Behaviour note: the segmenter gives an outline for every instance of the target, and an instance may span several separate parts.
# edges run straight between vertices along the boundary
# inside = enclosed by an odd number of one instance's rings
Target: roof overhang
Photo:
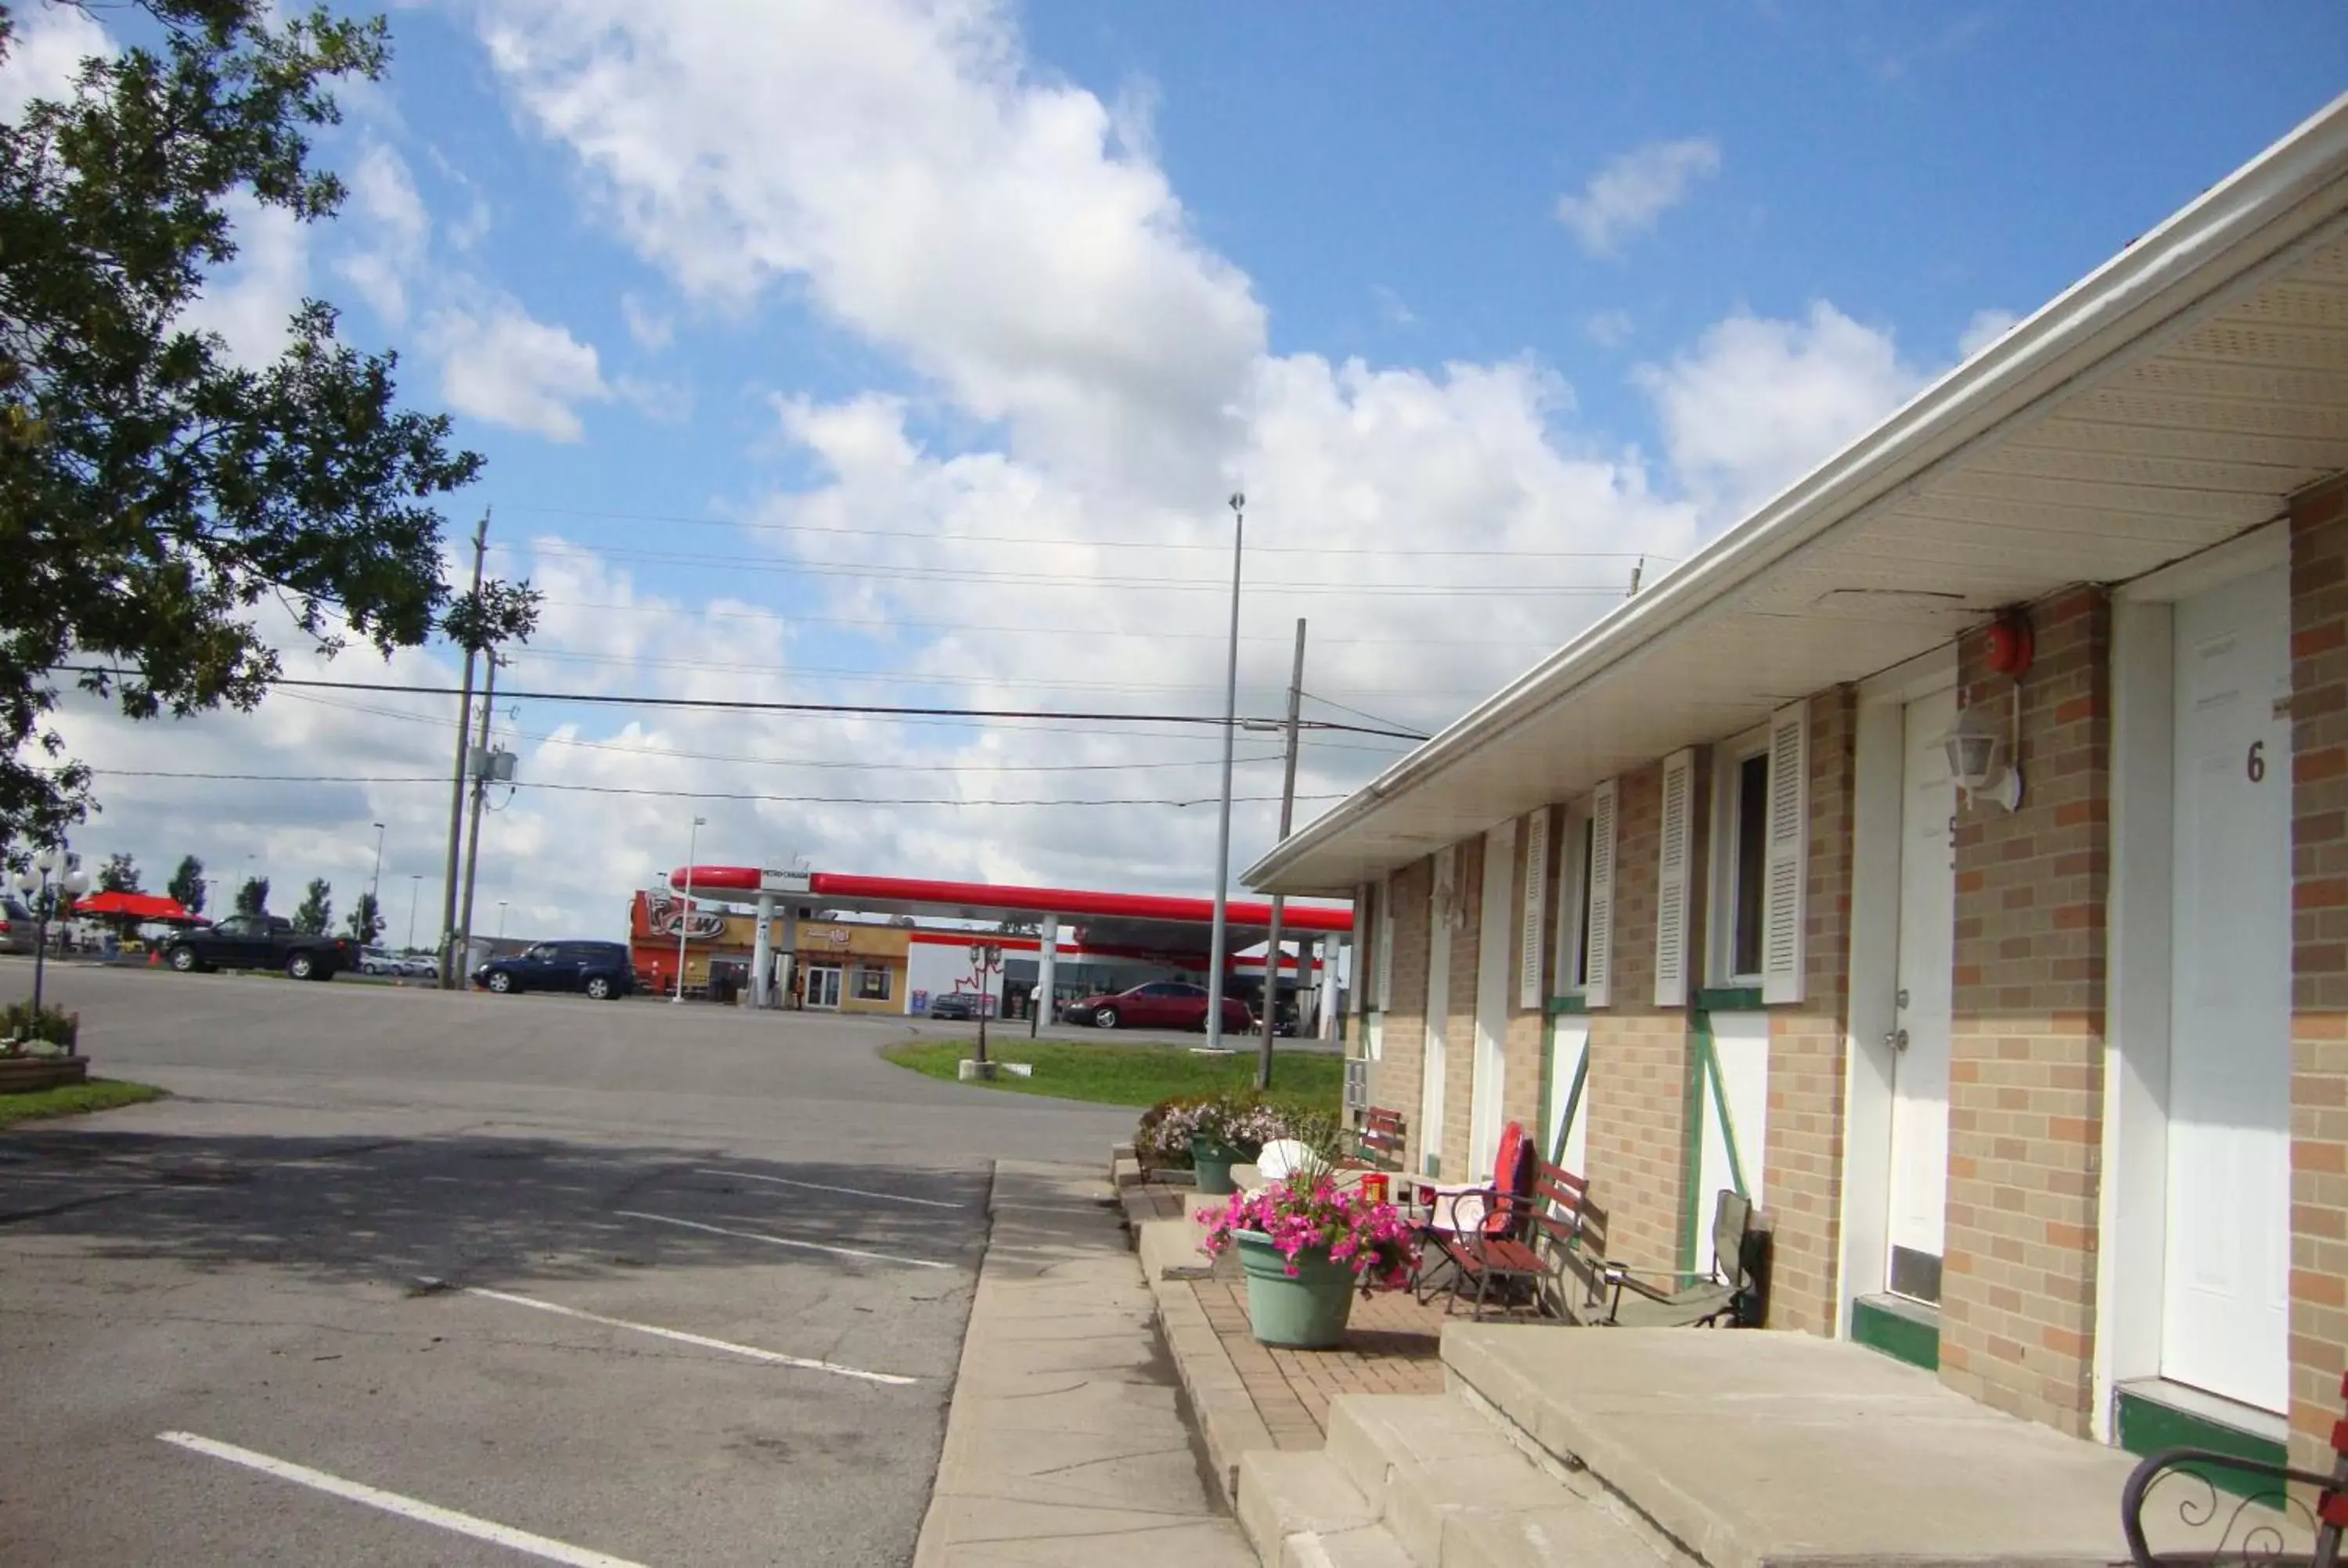
[[[1784,702],[1890,668],[1946,643],[1996,611],[2079,582],[2126,582],[2277,518],[2291,495],[2348,465],[2348,99],[2347,95],[1921,394],[1888,419],[1261,859],[1243,878],[1259,891],[1337,896],[1537,805],[1575,797],[1613,774],[1759,723]]]

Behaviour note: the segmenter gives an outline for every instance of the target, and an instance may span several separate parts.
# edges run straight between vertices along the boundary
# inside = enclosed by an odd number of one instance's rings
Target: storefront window
[[[891,970],[885,968],[866,966],[858,968],[855,994],[858,999],[870,1001],[888,1001],[891,997]]]

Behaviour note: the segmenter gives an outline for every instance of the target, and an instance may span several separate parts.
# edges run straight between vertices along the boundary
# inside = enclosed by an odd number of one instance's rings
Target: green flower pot
[[[1294,1259],[1298,1273],[1293,1278],[1287,1272],[1290,1264],[1267,1234],[1241,1231],[1234,1235],[1247,1286],[1251,1327],[1257,1340],[1267,1345],[1298,1348],[1330,1348],[1340,1343],[1345,1331],[1358,1281],[1350,1268],[1330,1259],[1324,1248],[1309,1249]]]
[[[1245,1159],[1241,1151],[1205,1136],[1193,1137],[1190,1144],[1197,1191],[1204,1195],[1229,1195],[1236,1191],[1231,1167]]]

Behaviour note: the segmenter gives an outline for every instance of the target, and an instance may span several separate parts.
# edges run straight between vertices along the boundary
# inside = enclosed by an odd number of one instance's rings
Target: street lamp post
[[[47,927],[61,899],[77,897],[89,886],[88,876],[72,863],[69,853],[61,845],[49,845],[36,854],[27,868],[15,877],[16,887],[36,916],[35,967],[32,1003],[36,1020],[42,1008]]]
[[[376,907],[379,914],[379,888],[381,864],[385,840],[386,824],[377,822],[371,825],[376,830],[378,837],[369,890],[370,898],[376,900]]]
[[[407,944],[407,951],[413,952],[415,946],[415,930],[417,903],[420,893],[421,874],[411,874],[411,908]]]
[[[697,831],[699,826],[706,825],[706,817],[695,815],[692,818],[683,903],[679,915],[678,969],[673,1003],[681,1004],[685,999],[686,952],[690,918],[694,865],[697,851]]]
[[[498,938],[502,940],[504,933],[506,912],[509,901],[500,899],[499,903],[499,917],[498,930]]]
[[[1227,889],[1231,836],[1236,712],[1236,682],[1241,603],[1241,582],[1243,547],[1245,496],[1235,492],[1229,500],[1235,518],[1233,569],[1221,772],[1221,797],[1217,845],[1206,1030],[1210,1050],[1220,1048],[1227,954]]]

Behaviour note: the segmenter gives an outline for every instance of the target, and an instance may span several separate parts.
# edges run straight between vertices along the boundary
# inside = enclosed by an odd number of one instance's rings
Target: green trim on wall
[[[2117,1437],[2120,1448],[2141,1456],[2168,1447],[2198,1448],[2277,1465],[2287,1462],[2287,1445],[2181,1408],[2137,1389],[2123,1387],[2116,1391]],[[2272,1491],[2271,1483],[2220,1467],[2187,1467],[2221,1491],[2244,1497]]]
[[[1694,1044],[1688,1054],[1688,1067],[1684,1086],[1682,1125],[1684,1135],[1683,1182],[1684,1198],[1677,1241],[1675,1267],[1683,1276],[1694,1272],[1699,1224],[1697,1188],[1700,1183],[1703,1140],[1705,1062],[1710,1054],[1711,1032],[1709,1014],[1699,1006],[1689,1010],[1689,1020]]]
[[[1703,1060],[1702,1068],[1709,1081],[1711,1103],[1719,1120],[1728,1161],[1732,1186],[1740,1197],[1750,1198],[1750,1189],[1743,1171],[1735,1128],[1725,1102],[1724,1081],[1717,1054],[1715,1039],[1707,1029],[1699,1038]],[[1699,1224],[1702,1218],[1699,1201]]]
[[[1590,1058],[1586,1044],[1569,1091],[1563,1117],[1559,1125],[1559,1141],[1550,1156],[1552,1163],[1562,1164],[1566,1146],[1579,1113],[1587,1081]],[[1576,1172],[1576,1175],[1586,1175],[1587,1172]]]
[[[1540,1075],[1539,1083],[1538,1129],[1544,1132],[1550,1122],[1555,1029],[1553,1015],[1544,1013],[1538,1071]]]
[[[1851,1337],[1857,1342],[1925,1370],[1938,1370],[1940,1335],[1937,1312],[1930,1308],[1873,1297],[1859,1297],[1851,1305]]]
[[[1698,1010],[1707,1012],[1730,1011],[1759,1011],[1764,1009],[1764,992],[1760,987],[1725,987],[1703,989],[1696,991],[1694,1006]]]
[[[1547,1004],[1547,1013],[1552,1017],[1561,1013],[1581,1014],[1587,1011],[1586,997],[1575,995],[1550,997]]]

